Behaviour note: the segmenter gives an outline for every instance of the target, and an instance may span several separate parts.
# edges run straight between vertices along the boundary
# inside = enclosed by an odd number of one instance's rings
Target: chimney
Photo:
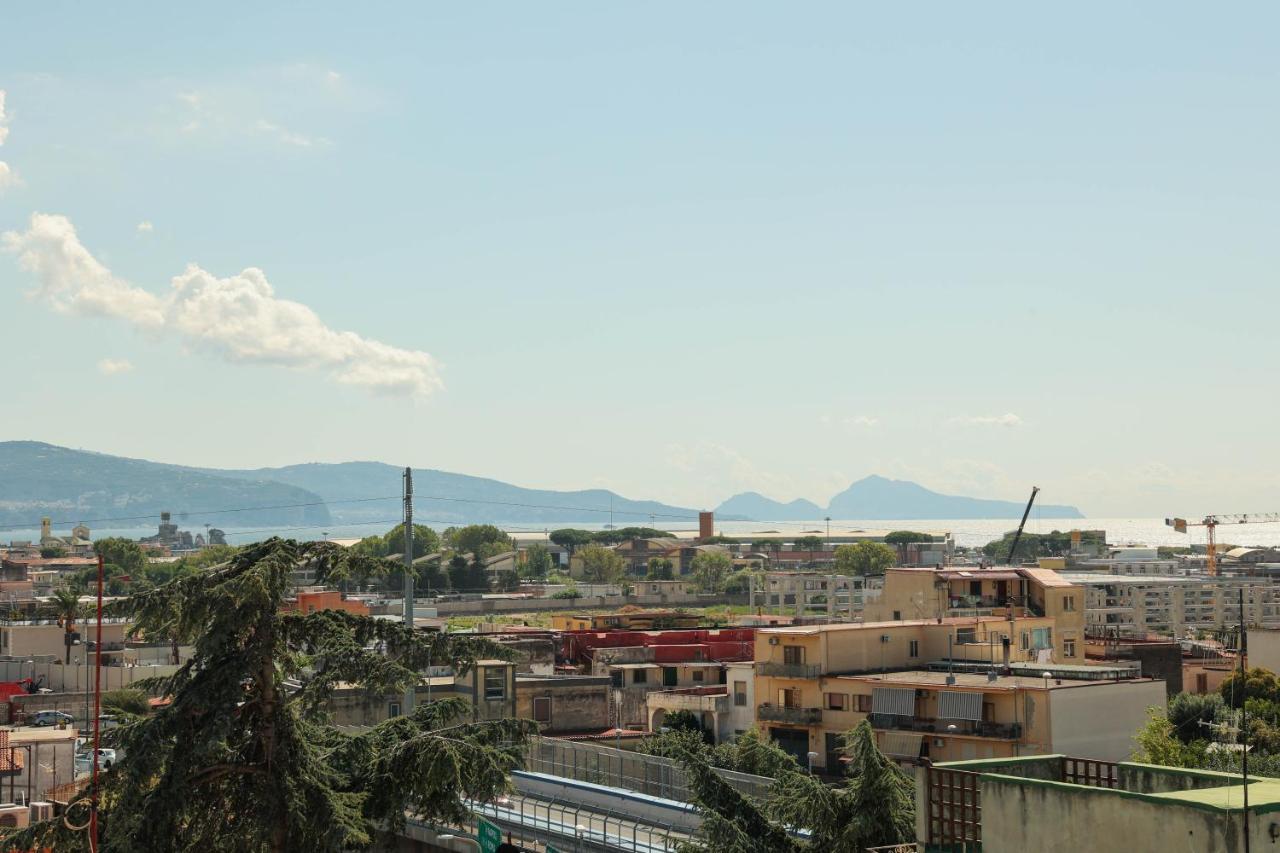
[[[714,536],[714,512],[710,511],[701,511],[699,514],[699,539],[708,539]]]

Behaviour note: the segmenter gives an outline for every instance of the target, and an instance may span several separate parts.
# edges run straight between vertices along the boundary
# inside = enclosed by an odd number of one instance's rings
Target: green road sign
[[[558,849],[550,845],[546,845],[545,849],[547,853],[562,853]]]
[[[481,818],[478,825],[478,839],[482,853],[495,853],[503,841],[501,830],[494,824],[485,819]]]

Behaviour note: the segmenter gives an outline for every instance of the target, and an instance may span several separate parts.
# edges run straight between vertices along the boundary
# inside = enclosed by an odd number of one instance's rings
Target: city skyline
[[[1276,310],[1274,222],[1274,59],[1266,35],[1280,12],[1253,3],[1248,27],[1192,6],[1106,10],[1106,28],[1092,15],[933,9],[925,19],[900,10],[816,4],[802,14],[759,6],[449,9],[390,6],[380,15],[316,9],[304,17],[236,3],[171,20],[139,11],[47,7],[10,10],[13,38],[0,64],[0,309],[6,316],[8,417],[0,439],[29,439],[164,462],[237,468],[371,459],[557,489],[601,487],[690,506],[712,505],[739,491],[822,501],[869,473],[913,481],[943,493],[1020,501],[1037,484],[1045,502],[1075,504],[1093,518],[1269,511],[1280,463],[1259,450],[1277,404],[1265,395],[1271,360],[1266,333],[1245,320]]]

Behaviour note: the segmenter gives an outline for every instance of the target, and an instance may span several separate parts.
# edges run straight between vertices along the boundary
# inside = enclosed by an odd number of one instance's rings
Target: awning
[[[939,706],[938,717],[942,719],[980,721],[982,717],[982,694],[956,691],[941,691],[939,697]]]
[[[900,758],[919,759],[924,735],[918,733],[900,732],[879,732],[880,750],[887,755]]]
[[[915,698],[916,692],[914,688],[900,688],[874,687],[872,698],[872,714],[887,714],[913,718],[915,714]]]

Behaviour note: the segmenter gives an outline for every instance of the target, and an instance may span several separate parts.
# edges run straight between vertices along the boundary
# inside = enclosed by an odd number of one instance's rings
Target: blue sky
[[[734,4],[218,4],[207,9],[38,3],[6,10],[0,53],[9,179],[0,192],[0,230],[15,234],[0,262],[6,404],[0,434],[189,464],[244,466],[371,458],[553,487],[595,486],[701,507],[745,489],[821,501],[869,472],[912,479],[939,490],[1020,499],[1032,484],[1094,516],[1276,510],[1272,324],[1277,307],[1277,60],[1272,39],[1280,13],[1266,3],[1214,9],[1193,4],[915,6]],[[244,269],[261,269],[276,298],[310,308],[295,341],[287,321],[269,353],[252,346],[255,325],[232,331],[207,301],[249,287]],[[111,308],[83,311],[84,266],[66,263],[78,251],[109,269]],[[205,302],[167,302],[188,264],[196,264]],[[147,322],[118,301],[162,305],[163,321]],[[327,354],[345,331],[360,337],[339,363]]]

